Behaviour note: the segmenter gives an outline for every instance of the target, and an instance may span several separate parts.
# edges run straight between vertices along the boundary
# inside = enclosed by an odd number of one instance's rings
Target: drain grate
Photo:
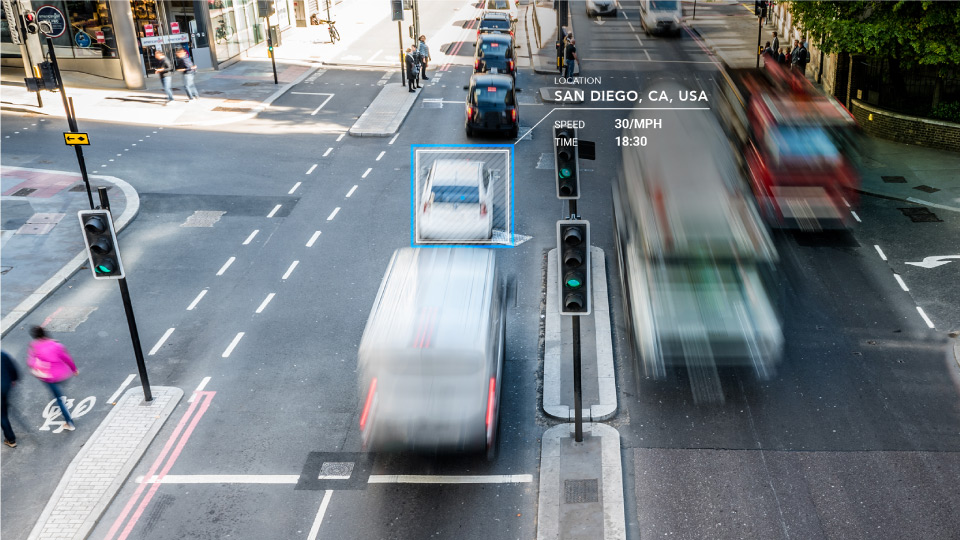
[[[943,222],[935,214],[925,207],[912,207],[908,208],[897,208],[913,222]]]
[[[565,480],[564,485],[565,503],[569,504],[578,503],[592,503],[599,502],[598,479],[588,479],[586,480]]]
[[[881,176],[883,182],[888,183],[906,183],[905,177],[901,176]]]
[[[24,197],[27,196],[38,190],[35,188],[21,188],[12,194],[12,196]]]
[[[918,186],[916,186],[912,189],[914,189],[928,193],[934,193],[941,190],[939,188],[935,188],[930,186],[922,185]]]

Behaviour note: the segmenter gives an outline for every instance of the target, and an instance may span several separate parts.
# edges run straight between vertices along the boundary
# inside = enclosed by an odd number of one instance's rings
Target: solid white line
[[[354,185],[349,191],[346,195],[347,198],[351,197],[351,196],[355,191],[358,187],[357,185]]]
[[[372,168],[368,168],[363,174],[361,178],[366,178],[368,175],[372,170]]]
[[[317,168],[317,164],[313,164],[310,168],[305,174],[309,175]]]
[[[532,475],[528,474],[523,474],[519,475],[466,475],[462,476],[442,475],[371,475],[367,483],[408,483],[431,484],[474,484],[497,483],[528,483],[532,482]]]
[[[281,204],[277,204],[271,211],[267,216],[267,218],[272,218],[281,207],[282,206]]]
[[[314,522],[308,534],[308,540],[316,540],[317,536],[330,500],[333,492],[332,490],[326,490]]]
[[[269,293],[257,309],[256,312],[258,314],[262,312],[275,295],[275,293]]]
[[[336,140],[336,142],[340,142],[343,139],[346,134],[347,133],[341,133]]]
[[[367,61],[368,63],[371,62],[375,61],[379,55],[383,52],[383,49],[380,49],[372,55],[371,56]]]
[[[326,94],[329,96],[310,114],[312,115],[316,115],[330,100],[333,96],[333,94]]]
[[[239,332],[228,346],[222,355],[223,359],[229,357],[232,352],[244,335],[244,332]]]
[[[211,378],[209,376],[203,378],[198,386],[191,395],[189,399],[188,398],[188,403],[192,403],[195,398],[197,393],[202,391],[205,387]]]
[[[108,398],[107,403],[115,404],[120,395],[122,394],[125,389],[136,376],[135,374],[130,374],[124,381],[116,391],[115,393]]]
[[[207,292],[207,289],[203,289],[197,296],[189,305],[186,309],[189,310],[193,310],[199,302]]]
[[[332,146],[331,148],[330,146],[324,153],[322,157],[327,157],[333,150]]]
[[[381,151],[377,158],[376,157],[376,161],[380,161],[385,154],[385,151]]]
[[[851,211],[851,213],[856,220],[858,222],[862,222],[861,220],[855,211]]]
[[[340,209],[340,207],[336,207],[330,215],[328,216],[327,221],[329,221],[333,219],[339,211]]]
[[[884,253],[881,249],[879,245],[874,245],[875,248],[879,255],[883,261],[887,261],[887,258]]]
[[[927,325],[930,329],[935,329],[934,325],[924,312],[920,306],[916,306],[919,313],[924,320]]]
[[[899,274],[894,273],[893,275],[903,291],[908,292],[909,292],[909,290],[907,286]]]
[[[285,273],[283,275],[281,279],[285,280],[288,278],[299,263],[299,261],[295,259]]]
[[[647,50],[645,48],[643,51],[648,61],[652,60]]]
[[[157,352],[169,336],[174,332],[175,328],[169,328],[162,336],[160,339],[148,353],[148,356],[152,356]]]
[[[142,475],[135,478],[136,483],[186,484],[233,484],[238,483],[261,484],[297,484],[300,475],[166,475],[158,480],[158,475],[154,475],[148,480]],[[199,387],[196,391],[200,391]]]
[[[289,194],[293,194],[300,186],[302,182],[296,182],[296,184],[292,187],[288,193]]]
[[[399,133],[397,133],[390,141],[388,144],[390,145],[394,144],[394,143],[399,136]]]
[[[316,231],[311,237],[307,243],[306,242],[306,247],[312,247],[321,234],[321,231]]]
[[[247,238],[242,244],[243,245],[247,245],[252,241],[254,237],[258,234],[259,230],[254,230]]]
[[[223,265],[216,275],[219,276],[223,275],[223,274],[231,264],[235,261],[236,257],[230,257],[227,262]]]

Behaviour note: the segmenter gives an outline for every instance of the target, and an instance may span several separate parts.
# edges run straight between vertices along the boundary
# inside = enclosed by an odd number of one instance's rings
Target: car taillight
[[[475,71],[479,70],[480,68],[480,60],[478,59],[476,60],[475,61],[475,65],[474,67]]]
[[[364,430],[375,394],[377,383],[377,379],[373,377],[361,416],[360,421],[360,427],[361,431]]]
[[[429,202],[425,202],[423,206],[423,211],[425,214],[429,208],[430,204]]]
[[[509,60],[508,63],[508,71],[514,71],[514,69],[515,65],[513,60]]]
[[[488,430],[492,426],[496,392],[496,386],[495,377],[491,377],[490,380],[488,394],[488,400],[486,414],[486,426]]]
[[[518,114],[516,109],[510,109],[511,121],[516,123]]]
[[[484,203],[482,203],[480,207],[480,215],[482,216],[486,216],[487,214],[487,205]]]
[[[473,119],[474,115],[474,108],[471,106],[467,106],[467,118],[469,119]]]

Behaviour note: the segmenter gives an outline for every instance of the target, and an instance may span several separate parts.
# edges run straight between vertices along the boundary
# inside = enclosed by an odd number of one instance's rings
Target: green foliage
[[[960,6],[954,2],[914,1],[871,1],[853,2],[833,1],[807,1],[791,2],[790,8],[798,27],[803,28],[809,41],[820,46],[829,53],[845,52],[899,60],[904,68],[918,64],[947,67],[960,65]]]
[[[955,103],[942,103],[933,108],[928,117],[955,123],[960,123],[960,103],[953,102]]]

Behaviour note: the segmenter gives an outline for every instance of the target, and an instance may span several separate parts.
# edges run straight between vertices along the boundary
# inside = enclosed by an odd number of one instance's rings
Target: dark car
[[[510,36],[499,34],[483,34],[478,38],[474,60],[474,73],[504,73],[516,77],[516,60],[514,54],[513,40]]]
[[[483,34],[493,33],[496,34],[506,34],[510,36],[514,36],[514,29],[513,22],[508,14],[501,12],[487,12],[476,19],[479,21],[477,33],[478,38]]]
[[[467,136],[471,138],[476,131],[506,131],[511,138],[516,138],[519,130],[519,115],[515,84],[514,78],[508,75],[494,74],[474,74],[470,80],[470,84],[464,88],[468,90],[466,101],[466,118],[465,127]]]

